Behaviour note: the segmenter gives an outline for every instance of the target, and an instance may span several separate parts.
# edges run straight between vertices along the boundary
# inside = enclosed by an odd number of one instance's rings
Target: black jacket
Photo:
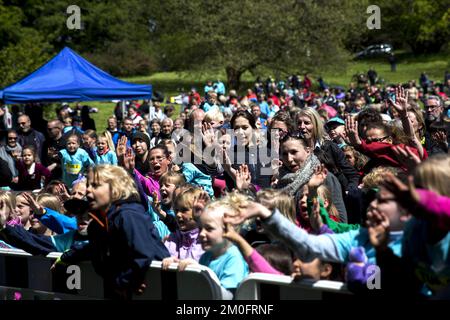
[[[231,154],[229,154],[232,162],[232,168],[237,169],[243,164],[247,164],[248,167],[251,174],[251,183],[259,186],[262,188],[266,188],[270,187],[271,179],[272,174],[268,173],[271,167],[271,148],[250,147],[243,148],[242,150],[235,145]],[[231,176],[229,176],[227,172],[223,172],[228,190],[232,190],[235,186],[235,183]]]
[[[0,187],[9,186],[10,186],[12,178],[13,178],[12,174],[10,170],[7,162],[2,159],[0,159]]]
[[[32,232],[32,230],[27,231],[21,226],[12,226],[6,225],[4,229],[0,233],[0,239],[2,239],[7,243],[11,245],[16,248],[21,249],[25,251],[34,255],[46,255],[52,252],[57,251],[53,244],[50,236],[39,235]]]
[[[147,270],[153,260],[161,260],[170,256],[165,246],[160,240],[149,215],[144,210],[143,206],[133,200],[123,200],[113,204],[105,216],[99,213],[95,214],[98,220],[94,219],[88,227],[89,244],[76,250],[67,251],[62,255],[61,260],[66,263],[73,264],[85,260],[91,260],[97,273],[103,276],[105,285],[105,297],[110,298],[131,298],[132,291],[143,282]],[[120,297],[115,294],[118,290],[124,292]]]
[[[322,144],[320,148],[316,148],[314,152],[321,162],[324,163],[328,170],[332,172],[338,179],[342,186],[344,192],[358,187],[360,177],[358,173],[355,168],[351,166],[349,162],[345,159],[345,155],[341,149],[337,145],[331,141],[326,141]]]

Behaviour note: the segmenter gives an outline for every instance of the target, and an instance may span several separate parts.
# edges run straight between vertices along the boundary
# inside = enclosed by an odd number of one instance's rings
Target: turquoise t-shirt
[[[151,217],[154,226],[157,230],[158,233],[160,237],[160,239],[163,239],[171,233],[166,225],[159,217],[159,216],[152,206],[153,198],[149,196],[147,196],[148,204],[148,213]],[[161,204],[161,209],[168,214],[175,216],[175,214],[174,210],[169,207],[164,206],[166,205]]]
[[[367,228],[360,228],[357,230],[353,230],[346,232],[338,234],[328,234],[325,236],[331,237],[337,248],[339,256],[342,262],[348,262],[349,255],[352,248],[360,246],[364,248],[368,259],[368,263],[376,264],[376,253],[375,248],[371,245]],[[390,241],[388,245],[399,258],[402,254],[402,240],[403,232],[390,232]]]
[[[200,264],[206,266],[216,273],[219,279],[221,286],[227,289],[233,289],[237,288],[239,284],[249,273],[249,269],[247,264],[239,250],[235,245],[231,245],[224,254],[213,260],[212,254],[209,252],[205,252],[201,257],[199,261]]]
[[[63,174],[62,179],[65,184],[70,188],[72,187],[72,183],[78,178],[79,174],[84,174],[90,166],[94,165],[94,162],[90,158],[88,154],[85,150],[80,148],[73,154],[71,154],[65,149],[60,150],[62,172]]]
[[[52,242],[58,252],[64,252],[70,249],[74,243],[75,242],[87,244],[89,240],[78,241],[74,241],[74,238],[75,234],[79,231],[75,230],[73,230],[60,235],[52,236],[51,238]]]
[[[209,194],[210,197],[214,197],[214,191],[212,185],[212,178],[210,175],[206,175],[193,164],[191,163],[183,163],[181,166],[182,173],[185,178],[186,182],[194,185],[200,187]]]
[[[114,152],[110,150],[105,154],[104,155],[100,155],[97,153],[95,153],[95,164],[99,165],[100,164],[107,164],[116,165],[118,164],[118,160],[115,152]]]

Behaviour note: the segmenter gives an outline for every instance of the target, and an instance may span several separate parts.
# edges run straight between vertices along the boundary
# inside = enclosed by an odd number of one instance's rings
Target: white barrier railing
[[[33,256],[21,250],[11,249],[0,249],[0,299],[12,299],[17,292],[24,299],[79,299],[104,299],[103,279],[95,273],[91,263],[87,262],[80,263],[80,288],[69,289],[68,281],[72,274],[67,272],[67,267],[59,268],[53,272],[49,269],[61,253],[51,253],[46,256]],[[189,265],[184,272],[177,272],[177,264],[171,264],[168,271],[162,271],[162,263],[158,261],[153,261],[146,275],[146,282],[147,288],[143,295],[132,297],[138,300],[222,300],[222,295],[219,280],[214,272],[205,266],[197,265]],[[308,281],[294,282],[291,277],[259,273],[252,273],[243,281],[235,292],[235,300],[283,300],[288,299],[311,300],[334,298],[351,297],[350,293],[343,283],[330,281]]]
[[[67,267],[59,267],[54,273],[50,269],[53,263],[61,254],[57,253],[51,253],[46,256],[33,256],[21,250],[11,249],[0,249],[0,287],[7,288],[20,288],[49,293],[58,292],[83,298],[104,299],[103,284],[103,279],[96,274],[91,263],[85,262],[79,264],[80,270],[80,289],[69,289],[67,283],[72,274],[67,272]],[[147,288],[143,295],[135,296],[134,299],[159,300],[168,299],[211,300],[220,300],[222,297],[219,280],[212,270],[204,266],[198,265],[188,266],[184,272],[177,272],[177,264],[172,264],[167,271],[162,271],[162,263],[158,261],[153,261],[146,275]]]
[[[235,297],[236,300],[318,300],[340,298],[346,298],[351,297],[351,293],[347,289],[345,284],[341,282],[321,280],[316,281],[305,279],[301,281],[294,281],[292,277],[288,276],[267,274],[263,273],[252,273],[245,279],[241,283],[236,292]]]

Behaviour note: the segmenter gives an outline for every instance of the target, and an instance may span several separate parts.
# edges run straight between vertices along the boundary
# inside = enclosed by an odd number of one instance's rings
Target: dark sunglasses
[[[386,136],[384,137],[378,138],[368,139],[370,138],[366,139],[367,144],[368,143],[379,142],[382,142],[389,138],[391,136]]]
[[[304,134],[298,131],[292,132],[290,132],[280,131],[279,133],[280,137],[280,141],[283,142],[287,141],[290,138],[301,140],[305,139]]]

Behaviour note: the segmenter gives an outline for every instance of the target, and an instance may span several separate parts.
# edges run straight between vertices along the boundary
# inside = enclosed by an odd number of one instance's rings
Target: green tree
[[[233,88],[239,88],[241,75],[247,71],[255,72],[262,69],[268,69],[277,72],[298,72],[299,69],[312,71],[332,65],[344,65],[347,55],[342,43],[351,29],[353,36],[365,26],[365,1],[347,1],[345,6],[338,0],[317,1],[309,0],[286,1],[268,0],[261,1],[253,0],[236,1],[232,0],[215,1],[211,0],[192,0],[188,1],[168,0],[161,3],[152,11],[157,21],[156,43],[161,53],[161,60],[172,69],[206,69],[211,70],[225,68],[229,86]]]
[[[372,35],[372,38],[384,39],[386,41],[409,45],[413,52],[417,54],[439,52],[443,46],[449,43],[450,35],[450,8],[448,0],[381,0],[376,3],[380,6],[381,12],[382,26],[381,30],[375,32],[369,31],[368,33]]]
[[[48,59],[51,48],[45,41],[43,37],[35,30],[23,26],[25,20],[25,16],[20,8],[13,6],[5,6],[0,0],[0,87],[4,87],[17,81],[36,69]]]

